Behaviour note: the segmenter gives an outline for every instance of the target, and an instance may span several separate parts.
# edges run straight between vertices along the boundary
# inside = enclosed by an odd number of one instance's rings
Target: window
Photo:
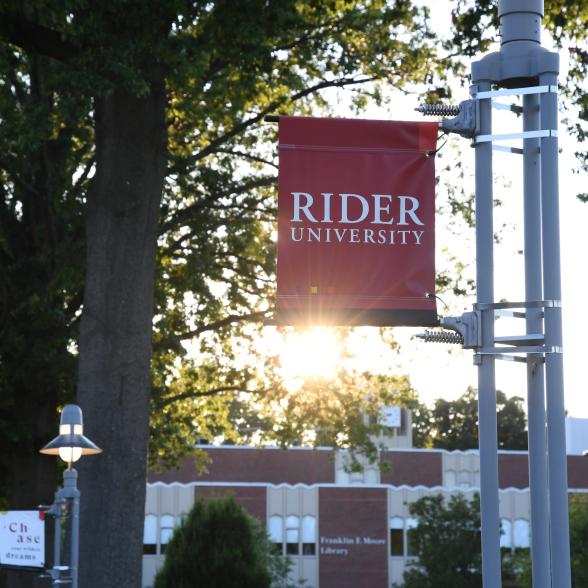
[[[514,522],[513,530],[514,548],[529,548],[530,543],[529,540],[529,524],[527,520],[519,519]]]
[[[316,517],[309,515],[307,515],[302,518],[301,540],[302,544],[302,555],[316,555]]]
[[[173,534],[174,528],[181,523],[181,516],[175,517],[170,514],[166,514],[159,517],[152,514],[147,514],[144,521],[143,554],[150,555],[164,554],[167,546]]]
[[[271,541],[274,545],[277,553],[281,555],[283,552],[282,546],[283,540],[283,520],[281,516],[274,515],[269,518],[268,525],[268,532],[270,536]]]
[[[301,518],[295,515],[291,515],[285,518],[278,515],[274,515],[268,518],[268,532],[271,541],[275,547],[276,553],[297,556],[312,556],[316,555],[317,530],[316,517],[311,515],[306,515]]]
[[[286,518],[286,555],[299,555],[299,527],[300,525],[298,516],[291,515]]]
[[[404,557],[404,522],[402,518],[398,517],[394,517],[390,519],[390,556]]]
[[[144,522],[143,553],[147,555],[155,555],[157,551],[157,516],[150,514],[145,516]]]
[[[418,525],[418,520],[409,517],[406,521],[406,539],[407,551],[406,555],[409,557],[417,556],[418,555],[414,532]]]
[[[163,554],[165,553],[167,545],[173,534],[174,528],[174,524],[175,520],[172,515],[167,514],[160,517],[160,553]]]
[[[501,519],[501,526],[500,547],[503,548],[508,548],[508,549],[512,548],[512,525],[510,520],[506,519]]]

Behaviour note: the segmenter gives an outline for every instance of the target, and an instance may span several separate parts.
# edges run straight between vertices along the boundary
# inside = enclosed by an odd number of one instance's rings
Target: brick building
[[[221,446],[203,446],[212,460],[205,475],[198,476],[192,460],[185,460],[177,470],[148,474],[144,546],[143,587],[151,586],[156,569],[161,565],[167,543],[182,514],[190,509],[196,497],[232,493],[247,510],[265,524],[273,540],[293,560],[292,579],[305,579],[310,588],[390,588],[393,582],[401,582],[405,566],[411,559],[410,530],[415,524],[408,511],[408,505],[424,496],[441,493],[452,494],[460,492],[470,499],[479,488],[479,457],[477,451],[452,452],[411,448],[410,421],[387,441],[388,447],[380,456],[391,464],[389,473],[381,473],[377,467],[367,464],[362,472],[348,473],[345,467],[347,455],[328,448],[312,449],[302,448],[282,449]],[[503,528],[502,545],[506,547],[528,547],[530,536],[530,504],[528,488],[528,464],[526,452],[500,451],[499,455],[500,513]],[[568,455],[568,475],[570,492],[588,492],[588,456]],[[403,415],[403,420],[410,420],[410,415]]]

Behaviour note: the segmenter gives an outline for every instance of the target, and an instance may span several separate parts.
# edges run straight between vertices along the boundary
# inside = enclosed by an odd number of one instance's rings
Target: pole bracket
[[[443,119],[440,124],[440,128],[447,133],[455,133],[468,138],[472,138],[475,136],[478,126],[477,105],[475,100],[466,100],[459,103],[459,112],[456,117],[449,119]]]
[[[445,118],[440,121],[439,125],[442,130],[447,133],[455,133],[468,138],[472,138],[475,136],[477,127],[477,108],[475,100],[467,100],[459,103],[459,106],[440,104],[424,104],[417,108],[416,110],[426,116],[443,116],[456,115],[452,118]]]
[[[440,322],[443,329],[431,331],[428,330],[417,336],[427,342],[432,342],[461,344],[464,349],[476,349],[482,346],[481,329],[481,312],[476,310],[471,312],[467,312],[458,317],[445,317],[441,318]],[[453,333],[446,332],[453,331]]]

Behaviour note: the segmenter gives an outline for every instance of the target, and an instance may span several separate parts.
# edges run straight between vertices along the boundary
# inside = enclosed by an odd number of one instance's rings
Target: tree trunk
[[[103,450],[103,454],[84,458],[79,463],[79,484],[81,492],[80,545],[80,585],[84,588],[137,588],[141,586],[142,542],[147,458],[154,275],[158,221],[166,163],[165,94],[162,74],[156,73],[149,96],[140,98],[118,92],[96,100],[95,121],[97,147],[96,175],[88,197],[86,216],[87,250],[86,284],[81,324],[78,399],[84,415],[85,433]]]

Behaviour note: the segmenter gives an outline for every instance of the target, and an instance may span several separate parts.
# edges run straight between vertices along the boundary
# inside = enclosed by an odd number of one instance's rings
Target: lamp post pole
[[[54,586],[69,582],[72,588],[78,588],[79,554],[79,517],[80,493],[77,487],[78,472],[71,465],[83,455],[97,454],[103,451],[83,435],[83,425],[81,409],[75,405],[65,405],[61,415],[59,435],[39,451],[44,454],[58,455],[68,463],[68,467],[63,473],[63,487],[56,492],[54,502],[49,508],[47,512],[55,517],[54,546],[54,554],[53,567],[49,572]],[[61,533],[64,516],[64,510],[68,502],[70,503],[70,554],[68,566],[61,565]],[[63,571],[69,571],[69,578],[62,577]]]
[[[571,588],[563,365],[558,173],[557,82],[560,55],[541,46],[541,22],[544,12],[543,0],[498,0],[498,14],[500,21],[500,49],[472,63],[471,100],[460,103],[455,118],[441,121],[441,129],[474,139],[476,170],[476,221],[477,299],[475,312],[441,319],[443,327],[458,331],[464,348],[475,349],[474,361],[478,365],[482,548],[483,588],[501,588],[496,418],[495,358],[526,362],[528,399],[529,484],[531,507],[531,551],[533,588]],[[494,302],[492,149],[522,156],[524,199],[525,302]],[[492,133],[492,106],[523,114],[523,133]],[[525,335],[495,336],[494,321],[500,315],[525,319]],[[450,109],[443,105],[417,109],[426,114],[448,114]],[[523,139],[523,149],[500,144],[511,139]],[[522,97],[522,106],[499,101],[513,96]],[[438,340],[425,333],[423,339],[433,341]]]

